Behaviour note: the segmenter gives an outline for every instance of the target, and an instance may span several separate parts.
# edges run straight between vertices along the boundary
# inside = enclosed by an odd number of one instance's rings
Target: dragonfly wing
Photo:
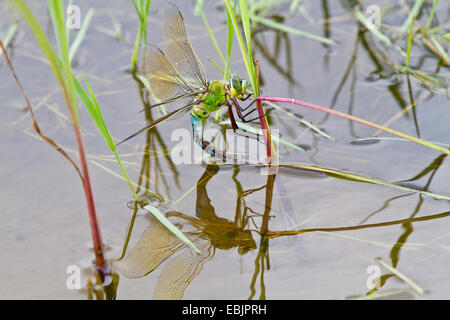
[[[192,103],[193,99],[195,98],[195,92],[201,92],[204,88],[192,84],[185,80],[183,76],[179,73],[175,67],[164,52],[155,46],[151,45],[147,45],[143,48],[142,71],[146,81],[147,81],[146,85],[153,99],[158,103],[168,100],[173,100],[165,104],[165,106],[169,112],[173,111]],[[175,97],[182,97],[178,99],[172,99]],[[194,94],[193,96],[189,94]]]
[[[162,263],[180,249],[184,248],[183,243],[155,218],[152,216],[150,224],[142,234],[137,243],[130,251],[123,260],[115,261],[114,264],[126,278],[139,278],[148,274],[154,270]]]
[[[207,82],[204,69],[200,61],[191,44],[184,22],[184,18],[176,5],[167,1],[163,6],[162,15],[162,24],[161,29],[164,52],[167,54],[170,60],[187,82],[194,84],[199,87],[207,88]]]
[[[143,128],[133,134],[122,140],[116,144],[116,147],[126,141],[136,136],[145,131],[154,127],[158,124],[162,122],[170,119],[175,118],[180,115],[184,115],[194,104],[191,103],[168,114],[148,124]]]
[[[153,299],[158,300],[178,300],[183,298],[185,290],[193,280],[203,269],[203,265],[213,257],[213,250],[210,245],[209,241],[199,238],[192,239],[198,248],[202,251],[201,255],[194,253],[189,250],[185,250],[169,262],[161,273],[153,295]]]

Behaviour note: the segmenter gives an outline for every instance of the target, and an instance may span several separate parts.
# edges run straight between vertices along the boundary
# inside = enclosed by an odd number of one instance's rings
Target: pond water
[[[419,299],[450,299],[450,275],[447,269],[450,258],[450,202],[425,195],[378,184],[364,183],[333,174],[283,167],[273,176],[263,175],[260,169],[246,166],[208,166],[200,164],[175,164],[169,153],[179,143],[171,137],[175,129],[191,130],[189,116],[168,121],[120,146],[119,153],[133,182],[160,194],[166,200],[162,206],[171,218],[204,252],[197,257],[143,210],[135,211],[127,205],[133,198],[116,162],[85,109],[80,102],[80,116],[97,210],[108,259],[121,257],[130,223],[135,217],[125,256],[118,264],[117,299],[183,298],[189,299],[346,299],[374,292],[396,298]],[[432,86],[395,71],[390,64],[404,63],[404,59],[395,48],[387,47],[359,25],[346,1],[302,1],[310,21],[299,11],[288,17],[289,4],[283,3],[268,14],[285,20],[282,24],[335,40],[338,44],[332,45],[258,25],[253,35],[254,57],[259,60],[262,93],[266,96],[295,98],[350,114],[434,143],[449,144],[450,120],[448,89],[449,69],[418,40],[413,43],[411,66],[442,81]],[[0,201],[3,220],[0,227],[0,297],[34,299],[86,299],[86,290],[69,290],[67,268],[72,265],[82,267],[84,283],[92,256],[89,222],[80,179],[66,159],[36,137],[23,99],[3,57],[0,61],[0,145],[2,164],[0,168]],[[408,141],[401,140],[354,122],[297,106],[280,104],[281,110],[267,105],[271,130],[277,129],[283,139],[307,150],[303,151],[280,144],[280,163],[320,167],[360,175],[449,197],[450,163],[445,154]],[[79,80],[85,75],[97,96],[109,131],[117,141],[142,128],[147,121],[145,113],[139,113],[148,97],[140,94],[142,85],[128,72],[138,21],[134,7],[129,2],[91,1],[74,1],[84,15],[90,7],[96,9],[91,24],[74,59],[74,71]],[[33,107],[42,132],[51,137],[77,160],[77,148],[62,96],[53,74],[29,28],[21,21],[8,53]],[[200,16],[194,14],[194,1],[174,1],[183,13],[193,46],[205,68],[208,79],[222,79],[221,73],[208,59],[221,62]],[[220,47],[225,52],[227,35],[224,9],[214,1],[205,1],[203,8]],[[30,1],[29,6],[54,45],[55,41],[45,1]],[[159,10],[163,1],[152,1],[148,31],[149,43],[159,43]],[[401,5],[391,4],[382,21],[388,26],[397,25],[407,17]],[[230,69],[245,79],[247,73],[235,41]],[[0,36],[14,21],[5,2],[0,2]],[[436,12],[437,22],[449,24],[448,3],[441,1]],[[301,117],[333,137],[334,141],[299,124]],[[394,268],[425,291],[421,294],[382,263]],[[120,26],[123,39],[119,40],[102,30],[114,30],[114,22]],[[394,45],[406,50],[407,34],[396,38]],[[427,6],[418,21],[425,25],[430,10]],[[379,284],[377,290],[370,290],[373,278]],[[146,116],[155,119],[162,114],[154,111]],[[394,35],[396,28],[388,28],[387,35]],[[370,1],[382,7],[385,1]],[[368,1],[360,1],[367,8]]]

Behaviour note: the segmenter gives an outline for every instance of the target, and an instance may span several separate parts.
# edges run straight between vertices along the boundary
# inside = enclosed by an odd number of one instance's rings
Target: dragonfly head
[[[231,77],[230,86],[230,92],[232,96],[238,98],[238,99],[242,99],[246,91],[248,83],[247,81],[242,79],[237,76],[233,76]]]

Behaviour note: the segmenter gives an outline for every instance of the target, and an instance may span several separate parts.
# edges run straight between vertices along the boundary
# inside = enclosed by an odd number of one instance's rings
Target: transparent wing
[[[154,127],[158,124],[164,121],[172,119],[176,119],[177,117],[185,114],[193,105],[194,104],[189,104],[185,106],[177,109],[166,115],[148,124],[143,128],[124,139],[117,143],[116,147],[121,144],[127,141],[145,131]]]
[[[167,56],[158,48],[152,45],[147,45],[143,47],[142,60],[142,72],[147,83],[145,84],[152,97],[158,104],[170,100],[164,106],[168,112],[172,112],[185,106],[190,105],[197,96],[199,94],[205,90],[205,88],[186,81],[182,75],[177,70]]]
[[[126,278],[137,278],[142,277],[153,271],[162,263],[176,252],[184,247],[184,244],[163,225],[155,218],[152,217],[150,224],[140,237],[137,243],[123,260],[115,261],[114,264]]]
[[[189,250],[186,250],[168,263],[162,272],[159,279],[154,292],[153,299],[158,300],[169,300],[182,299],[185,291],[188,286],[201,271],[205,263],[212,258],[212,250],[208,241],[197,238],[192,240],[202,252],[201,256]]]
[[[161,24],[162,43],[164,51],[178,71],[184,78],[188,82],[198,87],[207,87],[207,82],[204,69],[197,55],[191,45],[190,41],[184,22],[184,18],[176,5],[170,2],[166,2],[163,7],[162,12],[162,26]]]

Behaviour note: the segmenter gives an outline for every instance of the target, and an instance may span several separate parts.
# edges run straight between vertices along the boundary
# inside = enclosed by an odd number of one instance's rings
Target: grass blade
[[[364,25],[373,35],[381,41],[388,45],[392,44],[391,40],[380,31],[379,30],[372,22],[370,22],[362,12],[356,9],[355,14],[356,18],[360,21],[360,23]]]
[[[309,33],[309,32],[304,31],[291,27],[285,25],[280,23],[275,22],[272,20],[265,18],[257,16],[250,16],[251,20],[256,22],[261,23],[271,28],[295,35],[305,37],[314,40],[319,41],[319,42],[331,45],[335,45],[337,44],[334,40]]]
[[[416,1],[407,18],[401,27],[401,33],[403,33],[406,31],[412,20],[414,20],[417,16],[422,7],[426,0],[416,0]]]
[[[201,255],[201,251],[176,227],[155,207],[150,205],[147,205],[143,207],[143,208],[148,211],[166,227],[189,247],[194,250],[197,254]]]
[[[422,145],[426,147],[434,149],[438,151],[446,154],[450,154],[450,150],[447,149],[426,141],[403,133],[374,123],[355,116],[344,113],[336,110],[323,107],[308,103],[293,99],[286,98],[272,97],[263,97],[261,96],[257,98],[258,100],[290,103],[313,109],[331,114],[372,127],[385,132],[407,139],[411,141]]]
[[[423,295],[425,292],[423,288],[422,288],[406,276],[398,271],[396,268],[394,268],[383,261],[382,262],[381,258],[378,258],[375,260],[388,270],[394,274],[399,278],[409,285],[420,294]]]
[[[87,30],[89,26],[95,11],[94,9],[90,8],[87,13],[83,20],[83,21],[82,25],[75,38],[70,47],[69,54],[69,60],[72,61],[73,57],[81,44],[85,36]]]
[[[409,73],[409,72],[410,54],[412,46],[413,33],[414,19],[414,17],[411,21],[410,29],[407,46],[406,64],[406,72]]]
[[[340,177],[344,179],[380,185],[395,188],[404,191],[417,193],[435,198],[441,200],[450,200],[450,196],[447,196],[434,193],[411,188],[387,182],[380,179],[368,177],[352,173],[314,166],[303,165],[299,164],[291,163],[279,164],[282,166],[305,169],[322,172],[328,175]]]

